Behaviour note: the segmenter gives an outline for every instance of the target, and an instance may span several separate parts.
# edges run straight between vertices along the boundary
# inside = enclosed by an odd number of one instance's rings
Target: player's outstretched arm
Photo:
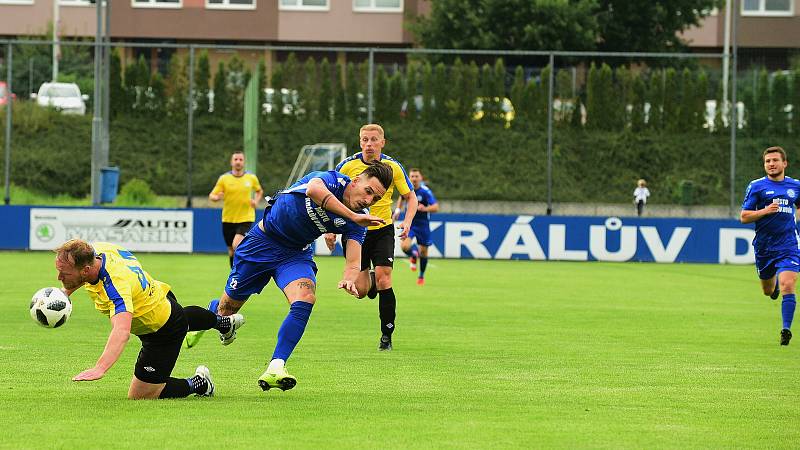
[[[74,381],[90,381],[100,379],[113,365],[117,361],[129,339],[131,326],[132,316],[131,312],[122,312],[111,317],[112,329],[104,350],[94,367],[83,371],[71,379]]]
[[[321,179],[317,178],[313,178],[308,183],[305,194],[324,209],[332,212],[352,222],[365,227],[383,224],[385,221],[379,217],[368,214],[357,214],[347,207],[332,194]]]
[[[359,290],[355,285],[361,270],[361,245],[356,241],[348,238],[347,243],[346,259],[342,279],[338,284],[338,288],[343,289],[355,297],[361,298],[369,288],[362,288],[363,294],[359,294]]]

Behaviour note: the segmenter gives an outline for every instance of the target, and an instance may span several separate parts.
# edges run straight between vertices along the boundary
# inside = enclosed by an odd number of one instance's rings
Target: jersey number
[[[136,274],[140,283],[142,290],[144,291],[148,285],[148,283],[145,275],[143,271],[140,267],[134,266],[128,266],[129,269]]]

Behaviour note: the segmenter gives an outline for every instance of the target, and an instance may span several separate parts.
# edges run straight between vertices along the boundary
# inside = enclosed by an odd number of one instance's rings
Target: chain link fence
[[[549,213],[559,214],[606,205],[631,204],[637,180],[646,179],[655,204],[680,206],[711,205],[735,214],[748,181],[764,175],[759,156],[764,147],[782,144],[794,159],[800,130],[800,68],[741,66],[736,74],[724,75],[722,53],[678,54],[495,51],[263,46],[221,46],[186,44],[113,43],[109,61],[107,122],[108,164],[120,167],[122,185],[133,182],[163,196],[204,196],[227,166],[230,153],[242,147],[244,90],[252,76],[259,76],[260,94],[258,174],[268,191],[281,188],[301,147],[318,142],[343,142],[356,153],[359,126],[370,121],[383,124],[388,142],[385,151],[407,167],[420,167],[438,196],[447,199],[533,202]],[[13,99],[2,107],[6,201],[18,202],[15,188],[51,195],[87,196],[92,186],[92,114],[94,106],[94,43],[87,41],[62,41],[57,85],[51,85],[51,41],[0,41],[1,94],[10,84]],[[728,77],[728,96],[737,99],[735,110],[725,100],[724,78]]]

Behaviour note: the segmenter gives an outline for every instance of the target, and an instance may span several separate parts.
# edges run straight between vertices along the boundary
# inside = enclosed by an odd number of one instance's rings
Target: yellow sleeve
[[[224,175],[219,177],[214,187],[211,192],[211,194],[216,194],[224,192],[224,181],[223,179]]]
[[[262,187],[260,184],[258,177],[254,174],[252,175],[253,181],[253,187],[254,191],[263,191]]]

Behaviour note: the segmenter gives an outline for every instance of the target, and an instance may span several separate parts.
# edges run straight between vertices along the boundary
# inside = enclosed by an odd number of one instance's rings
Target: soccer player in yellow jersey
[[[223,200],[222,220],[222,232],[228,249],[230,266],[233,266],[233,253],[235,249],[252,226],[255,220],[255,209],[263,195],[263,190],[256,175],[245,171],[245,157],[243,152],[237,151],[231,155],[231,170],[218,178],[217,182],[209,195],[209,199],[213,202]]]
[[[376,124],[368,124],[361,127],[359,134],[360,152],[345,159],[337,165],[336,170],[352,178],[361,173],[369,161],[380,161],[390,166],[393,171],[393,182],[381,199],[370,207],[370,214],[377,216],[384,220],[383,224],[369,227],[362,249],[360,283],[368,283],[367,277],[371,276],[370,265],[374,266],[375,282],[371,283],[373,287],[367,295],[372,298],[379,294],[379,315],[381,323],[381,336],[378,349],[382,351],[392,350],[392,335],[395,329],[396,307],[396,298],[392,288],[392,272],[394,256],[394,229],[392,225],[392,198],[395,188],[406,203],[407,207],[403,222],[399,225],[401,239],[406,239],[417,209],[418,202],[411,183],[402,165],[396,160],[388,155],[383,154],[382,150],[386,143],[383,127]],[[325,237],[327,246],[332,250],[335,244],[335,235],[328,233]],[[342,247],[346,249],[344,241]]]
[[[92,244],[77,238],[66,242],[56,249],[55,265],[65,293],[69,295],[81,287],[85,287],[97,310],[110,318],[112,329],[102,354],[93,367],[73,377],[73,381],[90,381],[102,378],[119,358],[131,334],[138,336],[142,344],[136,363],[128,394],[129,399],[179,398],[188,396],[193,393],[199,396],[212,396],[215,390],[208,367],[200,365],[193,376],[188,378],[174,378],[170,376],[179,355],[183,339],[188,330],[205,330],[213,328],[232,335],[245,322],[241,315],[222,317],[198,306],[180,306],[169,285],[150,277],[132,253],[117,245],[100,242]]]

